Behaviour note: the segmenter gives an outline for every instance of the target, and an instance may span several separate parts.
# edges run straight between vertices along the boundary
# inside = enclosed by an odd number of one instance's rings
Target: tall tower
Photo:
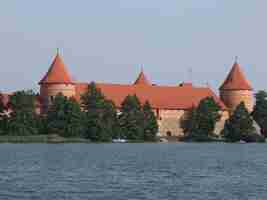
[[[219,89],[220,91],[220,96],[222,100],[229,109],[230,113],[232,113],[238,105],[242,102],[244,102],[247,109],[251,112],[253,108],[253,97],[251,84],[249,82],[245,77],[240,65],[238,64],[237,59],[236,60],[231,70],[226,79],[223,83]]]
[[[42,99],[43,108],[43,112],[46,112],[51,102],[58,93],[62,93],[65,96],[70,97],[75,96],[75,85],[71,78],[67,69],[65,66],[63,61],[61,57],[58,52],[57,53],[48,71],[44,77],[43,77],[39,83],[40,87],[40,95]]]

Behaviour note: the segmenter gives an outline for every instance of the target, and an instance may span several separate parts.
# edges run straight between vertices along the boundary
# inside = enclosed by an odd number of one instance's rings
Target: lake
[[[197,144],[175,143],[171,144],[0,144],[0,199],[20,199],[26,200],[33,199],[56,200],[60,199],[125,200],[133,200],[138,199],[147,200],[168,199],[175,200],[179,199],[184,200],[217,200],[224,199],[229,200],[236,199],[267,199],[267,144],[225,144],[221,143]]]

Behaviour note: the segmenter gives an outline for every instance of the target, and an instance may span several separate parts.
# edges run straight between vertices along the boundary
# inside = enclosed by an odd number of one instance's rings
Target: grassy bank
[[[58,135],[54,135],[39,135],[21,136],[0,136],[0,143],[89,143],[90,141],[86,139],[80,138],[65,138]]]

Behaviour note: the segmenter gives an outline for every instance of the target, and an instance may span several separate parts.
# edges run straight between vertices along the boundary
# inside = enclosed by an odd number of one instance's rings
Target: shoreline
[[[10,136],[6,135],[4,136],[0,136],[0,144],[7,143],[26,143],[24,144],[31,143],[49,143],[53,144],[68,143],[91,143],[91,141],[83,138],[65,138],[58,135],[52,134],[54,135],[38,135],[20,136]]]
[[[50,134],[48,135],[38,135],[18,136],[14,136],[4,135],[0,136],[0,144],[35,144],[33,143],[40,144],[66,144],[70,143],[91,144],[117,144],[117,143],[111,142],[93,142],[87,139],[81,138],[67,138],[54,134]],[[200,143],[230,143],[232,142],[227,142],[223,140],[198,141],[190,141],[178,140],[178,137],[177,140],[171,140],[169,141],[167,140],[163,142],[159,140],[155,141],[128,141],[124,143],[119,143],[120,144],[138,144],[136,143],[143,144],[164,144],[187,143],[191,144],[195,143],[199,144]],[[245,142],[239,141],[241,142],[235,142],[232,144],[243,144],[247,142]],[[265,143],[263,142],[249,142],[252,143]]]

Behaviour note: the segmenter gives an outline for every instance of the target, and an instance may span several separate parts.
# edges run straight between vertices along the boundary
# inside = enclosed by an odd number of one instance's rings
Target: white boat
[[[241,140],[237,143],[244,144],[245,144],[247,143],[243,140]]]
[[[160,138],[160,140],[159,141],[163,143],[168,143],[168,140],[165,138]]]
[[[112,142],[115,143],[126,143],[128,141],[125,139],[117,138],[119,139],[113,139]]]

